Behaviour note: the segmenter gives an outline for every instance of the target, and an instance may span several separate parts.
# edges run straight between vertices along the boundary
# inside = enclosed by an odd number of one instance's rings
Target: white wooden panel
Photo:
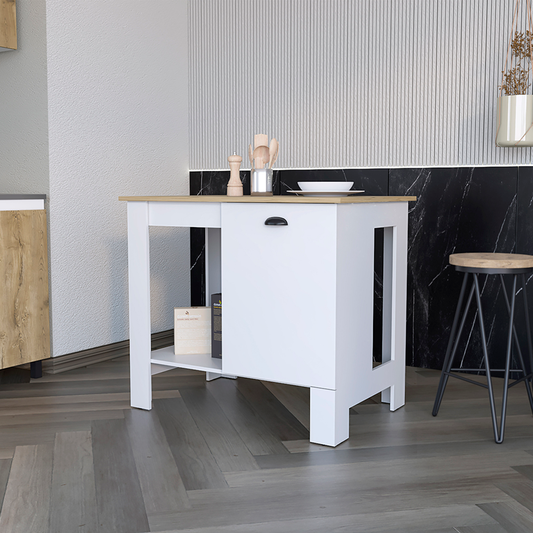
[[[176,209],[176,204],[172,202],[148,202],[149,216],[149,225],[154,226],[181,227],[195,227],[220,228],[220,203],[179,203],[179,209]]]
[[[256,204],[222,204],[222,288],[223,296],[222,331],[222,371],[229,374],[298,385],[335,389],[335,355],[336,205]],[[275,216],[284,217],[289,224],[284,226],[265,226],[265,219]]]
[[[227,157],[234,151],[243,156],[243,168],[248,168],[247,148],[256,133],[265,133],[281,141],[277,168],[385,167],[531,164],[531,148],[497,148],[494,141],[496,130],[496,101],[511,27],[513,0],[196,0],[190,3],[190,165],[192,169],[227,169]],[[520,28],[524,29],[524,16],[520,16]]]
[[[155,366],[166,366],[184,368],[220,374],[222,371],[222,360],[220,359],[211,357],[211,353],[203,354],[198,354],[176,355],[174,352],[174,346],[170,346],[151,352],[151,357],[152,368]]]
[[[127,208],[128,216],[128,277],[129,301],[130,354],[131,406],[148,410],[152,409],[152,389],[150,359],[151,347],[150,287],[150,262],[149,245],[148,202],[128,202]]]
[[[389,398],[391,410],[396,410],[404,404],[405,369],[405,318],[406,302],[407,204],[394,203],[390,204],[340,205],[338,213],[336,324],[336,387],[343,404],[349,407],[365,400],[375,394],[393,386],[395,387]],[[374,258],[374,228],[386,227],[385,242],[386,250],[384,275],[386,279],[384,290],[385,302],[390,302],[390,311],[386,313],[390,359],[377,367],[373,368],[372,347],[373,315],[367,311],[373,308],[373,290],[374,266],[372,260],[361,261],[361,257]]]
[[[40,210],[44,209],[44,200],[40,199],[22,199],[18,200],[0,200],[0,211],[23,210]]]

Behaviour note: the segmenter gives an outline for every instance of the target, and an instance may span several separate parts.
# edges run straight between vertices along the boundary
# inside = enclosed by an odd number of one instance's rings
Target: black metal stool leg
[[[482,343],[483,355],[487,379],[487,385],[489,393],[489,400],[495,441],[498,442],[498,428],[495,407],[495,403],[492,384],[488,355],[485,332],[479,287],[478,274],[473,273],[476,299],[478,310],[478,316]]]
[[[495,439],[497,443],[503,442],[504,436],[507,403],[509,386],[509,379],[511,356],[511,352],[513,336],[515,303],[516,297],[516,287],[517,275],[513,275],[513,284],[510,308],[509,328],[507,348],[503,395],[499,435]]]
[[[446,386],[458,343],[471,302],[474,289],[473,284],[472,286],[458,332],[456,333],[467,284],[468,278],[468,273],[465,273],[456,310],[452,326],[442,371],[432,413],[434,417],[437,416]]]
[[[512,330],[519,360],[523,374],[523,377],[521,378],[524,382],[528,396],[530,407],[533,413],[533,397],[529,382],[530,380],[530,375],[528,374],[517,334],[515,325],[513,323]],[[510,313],[511,308],[508,295],[503,276],[500,273],[500,280],[508,313]],[[529,322],[527,321],[526,324],[526,330],[528,330],[528,347],[530,351],[530,357],[533,350],[531,342]],[[525,291],[525,279],[522,274],[522,287]],[[527,306],[527,297],[524,291],[524,297],[526,298],[525,303]],[[526,321],[528,318],[528,314],[526,310]]]

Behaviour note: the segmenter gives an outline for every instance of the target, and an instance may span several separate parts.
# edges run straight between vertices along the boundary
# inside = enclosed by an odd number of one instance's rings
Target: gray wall
[[[190,3],[191,128],[190,169],[227,169],[227,157],[235,150],[244,157],[242,168],[249,168],[247,148],[255,133],[266,133],[280,140],[279,168],[470,166],[531,164],[531,148],[505,149],[495,147],[497,94],[509,39],[514,1],[508,0],[196,0]]]
[[[50,155],[50,222],[53,355],[60,355],[128,338],[126,204],[117,200],[120,195],[155,195],[188,194],[188,154],[187,13],[187,0],[119,0],[64,3],[60,0],[47,0],[49,131]],[[168,231],[158,228],[153,231],[152,255],[153,269],[152,327],[155,332],[173,328],[173,307],[189,305],[189,238],[187,229]]]
[[[46,38],[46,19],[45,0],[17,1],[18,50],[0,53],[0,193],[14,193],[49,194],[48,157],[47,97]]]

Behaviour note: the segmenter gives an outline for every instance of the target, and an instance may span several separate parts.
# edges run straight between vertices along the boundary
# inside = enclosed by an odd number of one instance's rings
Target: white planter
[[[496,144],[501,147],[522,147],[533,146],[533,95],[518,95],[514,96],[502,96],[498,98],[497,127],[497,133]]]

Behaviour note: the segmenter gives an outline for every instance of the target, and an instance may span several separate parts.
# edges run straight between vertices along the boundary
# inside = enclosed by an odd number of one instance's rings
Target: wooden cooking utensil
[[[269,168],[272,168],[273,165],[276,160],[278,155],[278,151],[279,147],[278,142],[274,137],[271,141],[270,146],[270,151],[269,149],[270,155]]]
[[[264,146],[268,147],[268,135],[264,134],[256,134],[254,137],[254,148],[258,148],[260,146]]]
[[[254,149],[253,156],[256,169],[262,169],[269,160],[270,158],[270,152],[268,146],[261,145]]]
[[[253,156],[253,152],[251,144],[249,145],[249,149],[248,151],[251,168],[251,170],[254,166]]]

